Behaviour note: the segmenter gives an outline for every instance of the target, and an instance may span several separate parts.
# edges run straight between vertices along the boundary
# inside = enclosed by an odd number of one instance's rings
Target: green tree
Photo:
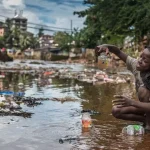
[[[5,46],[4,37],[0,37],[0,48],[3,48]]]
[[[31,37],[31,40],[30,47],[34,49],[34,48],[38,48],[40,46],[39,42],[39,38],[37,37]]]
[[[72,41],[76,42],[75,43],[74,47],[77,48],[81,48],[84,44],[84,40],[82,36],[82,31],[78,29],[74,29],[72,39]]]
[[[57,32],[56,34],[55,32],[54,39],[55,43],[59,44],[59,47],[63,50],[64,50],[69,53],[69,52],[71,48],[71,35],[67,34],[69,33],[63,32]]]
[[[15,27],[13,28],[12,26],[11,30],[11,34],[10,37],[12,38],[13,42],[13,47],[18,48],[20,48],[20,43],[19,45],[20,41],[20,35],[22,35],[21,30],[19,28]]]
[[[12,21],[11,23],[10,19],[6,19],[5,25],[6,29],[6,31],[4,35],[4,42],[7,48],[11,48],[13,47],[19,49],[23,50],[22,51],[30,47],[33,48],[35,48],[39,46],[38,37],[34,37],[26,32],[21,31],[20,28],[14,27],[13,26]],[[43,31],[41,28],[40,32],[41,30],[41,34],[42,36],[42,31]]]
[[[84,33],[88,38],[86,39],[85,37],[85,41],[89,44],[88,48],[91,44],[92,47],[96,46],[97,43],[103,43],[104,41],[108,43],[114,43],[114,45],[119,38],[121,42],[126,36],[134,37],[135,44],[136,43],[140,43],[144,36],[145,35],[149,35],[150,31],[150,1],[146,0],[140,1],[142,0],[126,0],[122,1],[118,0],[112,1],[114,0],[84,0],[84,4],[89,6],[86,10],[78,12],[74,12],[74,14],[76,14],[80,17],[86,17]],[[116,40],[113,39],[115,38]]]
[[[7,48],[12,48],[13,46],[13,40],[12,29],[11,31],[12,25],[10,19],[7,18],[5,22],[5,27],[6,29],[4,33],[4,40]]]
[[[21,33],[20,29],[17,27],[13,27],[13,25],[10,19],[6,19],[5,26],[4,40],[7,48],[11,48],[14,47],[18,48],[19,46],[19,41],[20,41],[19,37]]]
[[[21,34],[19,38],[20,39],[20,43],[19,44],[20,48],[22,51],[30,47],[32,42],[32,38],[27,34],[23,33],[25,34]]]

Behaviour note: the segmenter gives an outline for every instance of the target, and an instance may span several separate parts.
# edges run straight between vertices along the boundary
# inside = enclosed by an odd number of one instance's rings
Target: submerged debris
[[[36,102],[36,100],[32,99],[26,99],[21,101],[29,107],[33,107],[39,105],[43,104],[41,103],[43,102]]]
[[[50,98],[43,98],[29,97],[23,97],[15,96],[14,99],[15,102],[18,103],[23,103],[27,105],[27,106],[30,105],[34,105],[32,106],[36,105],[34,106],[40,105],[43,103],[40,101],[45,101],[50,100],[55,101],[59,101],[63,102],[68,101],[74,101],[78,100],[78,99],[67,96],[63,98],[58,98],[54,97]],[[39,101],[41,102],[36,102]]]
[[[67,142],[71,143],[73,141],[78,141],[83,140],[88,138],[76,136],[65,136],[64,138],[60,138],[59,141],[60,144],[64,144],[62,143]]]
[[[93,110],[88,109],[90,110],[82,110],[81,113],[87,113],[87,112],[91,114],[89,115],[94,115],[99,114],[101,113]]]
[[[25,118],[31,118],[31,115],[34,114],[30,112],[18,111],[12,110],[14,111],[12,111],[8,109],[0,109],[0,116],[21,116]]]
[[[65,102],[68,101],[76,101],[77,99],[70,97],[58,98],[54,98],[54,97],[50,100],[57,101]]]

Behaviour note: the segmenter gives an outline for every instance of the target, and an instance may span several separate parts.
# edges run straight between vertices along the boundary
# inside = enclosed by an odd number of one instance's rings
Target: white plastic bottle
[[[90,115],[87,111],[86,113],[83,113],[82,116],[82,127],[84,128],[88,128],[92,126],[92,120]]]
[[[100,57],[99,55],[98,58],[98,65],[99,69],[106,69],[108,65],[108,58],[106,54],[105,53],[101,53]]]
[[[134,135],[135,134],[133,125],[129,125],[126,127],[127,133],[127,135]]]

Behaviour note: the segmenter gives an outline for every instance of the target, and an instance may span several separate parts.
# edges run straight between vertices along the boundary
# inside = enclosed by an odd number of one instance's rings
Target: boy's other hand
[[[115,105],[119,107],[122,107],[133,106],[134,100],[131,99],[131,98],[124,96],[120,95],[116,95],[114,96],[116,99],[112,101],[113,105]]]

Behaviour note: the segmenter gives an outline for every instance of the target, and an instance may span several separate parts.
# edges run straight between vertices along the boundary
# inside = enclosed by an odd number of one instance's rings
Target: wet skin
[[[136,101],[124,96],[119,95],[116,97],[117,99],[113,101],[113,104],[112,113],[115,118],[126,120],[136,121],[143,122],[146,126],[146,128],[150,130],[150,103],[148,103],[149,101],[150,95],[150,91],[145,88],[139,88],[137,92],[138,92],[138,97],[140,101]],[[150,71],[150,49],[146,48],[147,49],[144,49],[140,56],[136,65],[136,69],[142,73],[143,72],[145,72]],[[111,52],[115,54],[122,60],[126,63],[127,57],[127,56],[124,52],[119,50],[120,49],[115,46],[106,44],[100,46],[98,46],[96,50],[100,53],[105,51],[107,55],[110,51]],[[146,93],[146,95],[141,94],[139,93]],[[147,96],[148,94],[148,98]]]
[[[143,49],[145,50],[141,53],[136,66],[137,70],[142,72],[149,71],[150,71],[150,50],[146,49]]]
[[[113,101],[113,107],[112,112],[115,117],[121,119],[129,120],[134,121],[139,121],[144,123],[146,127],[145,128],[149,130],[150,130],[150,114],[149,116],[150,109],[150,105],[149,101],[150,97],[150,91],[144,87],[139,87],[138,92],[138,97],[140,101],[130,100],[132,99],[127,97],[121,96],[116,96],[117,99]],[[143,72],[148,72],[150,69],[150,50],[146,49],[144,49],[144,50],[141,54],[138,60],[136,67],[138,71]]]

